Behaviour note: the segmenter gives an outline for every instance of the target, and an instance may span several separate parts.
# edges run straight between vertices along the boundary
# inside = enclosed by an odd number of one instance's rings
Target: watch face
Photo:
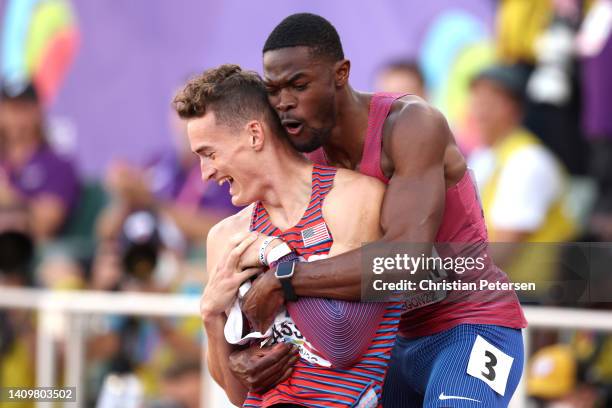
[[[282,278],[291,277],[293,273],[293,263],[291,262],[284,262],[286,263],[281,263],[277,268],[276,272],[275,273],[277,278]]]

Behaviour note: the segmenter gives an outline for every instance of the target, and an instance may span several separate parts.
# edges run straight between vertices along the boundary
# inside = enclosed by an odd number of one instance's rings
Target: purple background
[[[77,135],[75,153],[79,167],[87,175],[101,174],[112,157],[141,161],[153,152],[170,146],[168,118],[170,100],[177,87],[190,75],[211,66],[231,62],[261,72],[261,48],[268,34],[278,22],[291,13],[306,11],[317,13],[329,19],[339,31],[347,57],[352,61],[351,83],[358,89],[369,90],[376,69],[390,58],[415,55],[428,24],[442,11],[456,9],[467,11],[490,26],[492,22],[495,4],[493,0],[456,0],[400,1],[396,0],[357,2],[346,0],[289,1],[279,0],[249,2],[236,0],[220,1],[183,0],[75,0],[74,4],[81,35],[81,46],[50,113],[69,121]],[[4,6],[5,0],[0,0],[0,12]]]

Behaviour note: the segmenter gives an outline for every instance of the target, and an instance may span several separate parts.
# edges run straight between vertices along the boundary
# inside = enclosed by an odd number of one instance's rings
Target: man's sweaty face
[[[269,51],[264,54],[264,80],[268,90],[270,102],[278,114],[292,144],[299,152],[311,152],[326,142],[335,124],[335,89],[333,77],[333,64],[313,57],[309,48],[304,46],[298,46]]]
[[[212,180],[221,186],[227,182],[230,187],[229,191],[232,198],[232,203],[236,206],[248,205],[255,200],[253,194],[256,189],[251,182],[252,173],[249,167],[253,165],[253,158],[247,155],[249,151],[247,138],[239,132],[225,125],[217,123],[214,112],[210,112],[201,117],[190,119],[187,126],[187,133],[191,149],[199,158],[203,181]]]

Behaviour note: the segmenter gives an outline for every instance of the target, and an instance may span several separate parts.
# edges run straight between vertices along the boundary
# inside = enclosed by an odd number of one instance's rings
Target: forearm
[[[62,220],[58,218],[48,218],[39,214],[31,216],[32,222],[32,234],[34,238],[37,243],[45,243],[53,239],[57,233],[61,226]]]
[[[131,210],[127,205],[122,202],[117,201],[112,203],[103,210],[96,222],[96,234],[99,240],[112,240],[118,238],[123,223]]]
[[[293,286],[298,296],[329,298],[350,301],[359,301],[361,296],[361,258],[359,250],[355,250],[326,259],[319,260],[315,262],[300,262],[296,264],[292,281]]]
[[[216,315],[214,316],[203,316],[204,326],[207,337],[207,364],[212,377],[225,391],[231,402],[236,405],[241,406],[245,399],[248,391],[233,375],[229,368],[229,356],[235,350],[226,342],[223,331],[226,319],[224,315]]]
[[[56,197],[42,197],[44,198],[35,199],[29,206],[31,219],[32,231],[35,238],[38,242],[44,242],[54,237],[62,226],[66,218],[67,211],[63,204]]]
[[[328,298],[349,301],[362,301],[362,279],[380,279],[380,275],[375,275],[372,271],[374,258],[395,258],[397,254],[406,254],[410,257],[417,258],[430,255],[433,242],[414,240],[409,241],[386,236],[379,241],[365,245],[360,248],[339,255],[309,263],[301,262],[296,264],[292,284],[298,296],[317,297]],[[384,278],[390,280],[406,279],[411,281],[418,282],[430,276],[424,271],[412,271],[416,273],[400,269],[394,269],[384,272],[388,275]],[[369,281],[364,284],[370,285]]]

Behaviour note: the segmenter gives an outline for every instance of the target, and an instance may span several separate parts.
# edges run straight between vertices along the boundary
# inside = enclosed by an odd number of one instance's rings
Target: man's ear
[[[335,81],[335,85],[337,88],[341,88],[347,85],[349,77],[350,71],[350,60],[345,59],[335,63],[334,67]]]
[[[246,123],[246,129],[248,134],[250,147],[255,151],[262,151],[265,139],[265,133],[263,125],[260,121],[253,120]]]

